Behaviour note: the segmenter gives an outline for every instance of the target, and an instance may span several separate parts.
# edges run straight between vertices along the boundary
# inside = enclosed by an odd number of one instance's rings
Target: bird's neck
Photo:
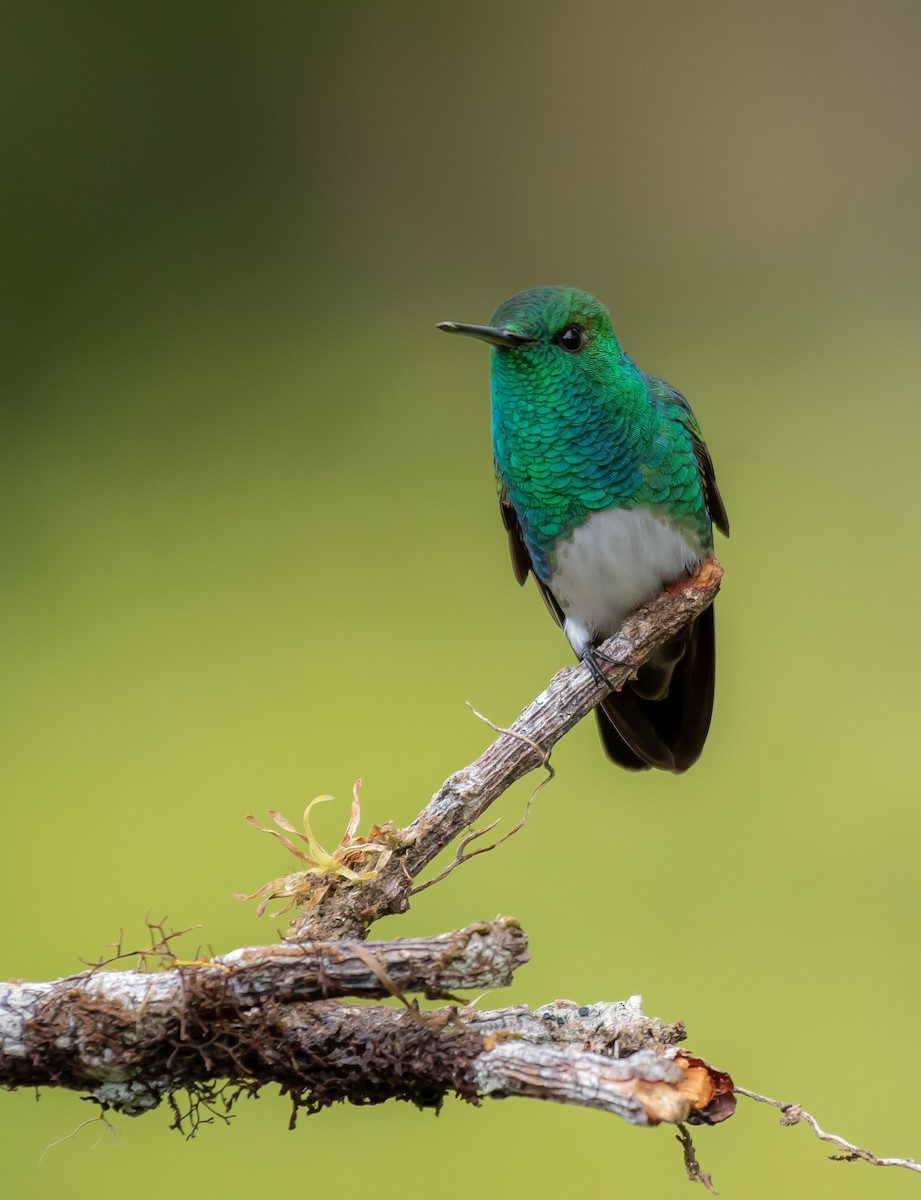
[[[595,509],[630,503],[643,484],[642,468],[657,434],[657,415],[642,374],[629,359],[623,359],[605,387],[588,380],[550,381],[506,376],[494,367],[492,382],[492,433],[497,472],[518,515],[522,531],[536,564],[550,564],[557,539],[568,536]]]

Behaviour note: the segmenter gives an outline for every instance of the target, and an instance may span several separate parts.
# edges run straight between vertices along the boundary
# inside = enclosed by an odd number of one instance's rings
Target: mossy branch
[[[187,963],[168,955],[168,968],[158,972],[91,969],[79,975],[44,983],[0,983],[0,1087],[58,1086],[80,1091],[107,1109],[137,1116],[169,1100],[178,1125],[191,1133],[204,1114],[227,1113],[237,1098],[274,1083],[290,1096],[294,1110],[315,1111],[340,1099],[365,1104],[398,1097],[429,1108],[453,1093],[472,1101],[491,1096],[527,1096],[604,1109],[635,1125],[722,1119],[732,1111],[731,1080],[678,1048],[685,1029],[645,1017],[638,1000],[585,1006],[559,1000],[534,1012],[524,1006],[482,1012],[461,1004],[424,1011],[406,998],[407,989],[442,998],[453,990],[507,985],[515,968],[527,960],[527,942],[516,921],[504,919],[433,937],[377,942],[263,946]],[[343,995],[401,998],[402,1008],[343,1003]]]

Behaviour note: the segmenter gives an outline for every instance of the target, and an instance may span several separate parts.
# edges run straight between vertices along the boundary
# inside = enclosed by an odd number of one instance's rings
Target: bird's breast
[[[648,508],[627,509],[616,507],[593,512],[571,535],[557,540],[549,587],[565,614],[565,632],[576,653],[581,656],[586,646],[613,635],[627,616],[641,604],[657,595],[665,585],[681,577],[701,560],[701,550],[667,519],[658,517]]]

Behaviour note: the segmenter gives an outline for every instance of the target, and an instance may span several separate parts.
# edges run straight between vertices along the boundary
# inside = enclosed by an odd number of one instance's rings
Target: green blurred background
[[[534,961],[487,1004],[644,996],[648,1012],[688,1021],[691,1046],[750,1087],[807,1104],[824,1123],[882,1154],[919,1154],[913,1027],[918,991],[917,482],[921,356],[918,5],[912,1],[593,3],[89,3],[6,3],[0,13],[3,291],[2,854],[2,976],[44,978],[72,972],[119,936],[139,944],[148,910],[217,950],[273,938],[278,925],[231,898],[288,869],[286,855],[242,820],[276,806],[292,817],[318,792],[342,798],[316,817],[322,837],[336,841],[354,777],[364,777],[365,819],[408,821],[446,775],[475,756],[490,737],[463,702],[507,723],[570,655],[534,590],[515,587],[496,508],[489,449],[486,351],[436,334],[437,319],[486,320],[499,301],[527,285],[570,282],[606,299],[627,350],[688,393],[707,435],[734,528],[718,610],[720,675],[714,725],[704,758],[687,777],[624,774],[607,765],[589,721],[557,748],[557,774],[521,835],[425,894],[378,935],[441,931],[501,912],[517,914],[530,934]],[[1,1095],[5,1193],[108,1197],[366,1189],[387,1200],[425,1189],[442,1195],[688,1194],[672,1131],[638,1132],[600,1114],[518,1102],[446,1106],[439,1120],[403,1105],[328,1111],[287,1132],[288,1103],[268,1094],[189,1143],[167,1129],[166,1112],[69,1133],[92,1113],[74,1094]],[[735,1120],[696,1136],[701,1159],[727,1197],[902,1195],[909,1175],[831,1164],[805,1130],[778,1130],[773,1112],[743,1102]],[[529,784],[499,804],[504,828],[520,815]]]

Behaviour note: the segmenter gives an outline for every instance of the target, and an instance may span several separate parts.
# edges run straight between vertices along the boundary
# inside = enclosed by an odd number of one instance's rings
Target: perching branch
[[[321,901],[303,910],[292,924],[288,937],[326,940],[365,937],[372,923],[381,917],[406,911],[416,878],[444,848],[482,816],[489,806],[523,775],[546,764],[553,745],[596,706],[609,690],[582,663],[559,670],[546,688],[476,760],[449,777],[409,826],[389,833],[386,857],[372,878],[359,882],[325,884]],[[627,618],[616,636],[603,643],[601,664],[611,689],[619,689],[647,660],[655,649],[711,604],[719,588],[723,570],[712,556],[703,563],[696,574],[675,585]]]

